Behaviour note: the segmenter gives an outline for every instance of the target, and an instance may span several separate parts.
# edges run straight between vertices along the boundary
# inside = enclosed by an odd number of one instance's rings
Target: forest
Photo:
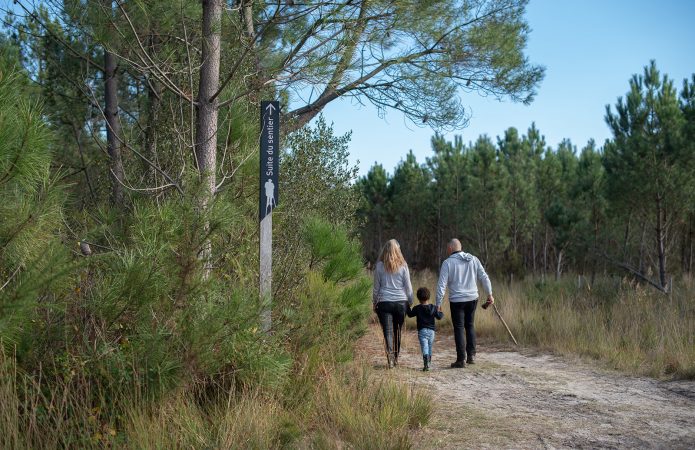
[[[363,199],[358,213],[363,220],[361,235],[367,260],[374,262],[381,244],[392,236],[400,240],[408,263],[419,269],[438,269],[448,239],[459,236],[466,250],[480,257],[493,273],[507,279],[528,275],[559,278],[566,272],[583,275],[593,282],[598,274],[628,275],[667,293],[671,276],[692,273],[695,246],[695,74],[680,85],[659,71],[654,60],[626,83],[627,93],[606,109],[605,120],[614,136],[601,145],[591,140],[580,150],[566,138],[555,148],[550,147],[534,123],[524,134],[511,127],[495,140],[485,135],[466,145],[459,135],[449,142],[440,134],[431,138],[432,155],[420,164],[410,151],[390,174],[378,163],[357,184]]]
[[[473,144],[433,137],[434,156],[422,166],[410,154],[391,177],[378,165],[362,180],[348,156],[349,135],[337,135],[323,109],[340,97],[366,102],[437,130],[459,130],[467,123],[465,96],[480,94],[525,105],[533,101],[546,70],[525,52],[529,33],[525,0],[198,1],[78,0],[13,1],[1,2],[0,65],[0,448],[412,448],[411,430],[422,430],[434,415],[431,394],[375,372],[360,344],[370,329],[372,282],[365,267],[384,240],[397,236],[413,269],[437,268],[445,240],[456,235],[500,277],[577,272],[588,276],[624,268],[668,292],[670,276],[692,271],[694,214],[692,158],[695,128],[695,78],[679,89],[653,65],[630,82],[630,93],[606,114],[615,137],[600,148],[591,143],[578,154],[569,142],[550,150],[535,125],[523,136],[511,128],[496,143],[484,136]],[[259,299],[259,106],[266,100],[280,101],[280,203],[273,213],[272,302]],[[693,377],[692,343],[682,329],[693,328],[688,296],[682,295],[683,314],[663,317],[672,327],[673,352],[652,359],[648,343],[635,342],[630,361],[620,368],[648,367],[654,374]],[[549,326],[534,328],[509,320],[515,332],[531,345],[557,337]],[[264,331],[261,315],[271,312],[272,328]]]
[[[455,92],[482,93],[529,103],[543,75],[543,67],[530,63],[524,52],[528,32],[524,0],[433,1],[262,2],[247,0],[164,1],[24,0],[0,4],[4,27],[0,41],[0,448],[267,448],[284,446],[332,448],[345,443],[353,447],[409,447],[407,429],[427,422],[431,409],[424,394],[386,380],[374,384],[367,366],[356,359],[355,344],[368,327],[371,282],[365,273],[355,226],[359,194],[354,188],[356,169],[348,163],[347,136],[336,136],[320,112],[339,97],[355,97],[436,127],[456,127],[465,119]],[[279,208],[274,212],[272,305],[259,299],[259,107],[262,100],[281,101],[279,137],[282,141]],[[272,329],[266,334],[259,318],[262,311],[272,311]]]

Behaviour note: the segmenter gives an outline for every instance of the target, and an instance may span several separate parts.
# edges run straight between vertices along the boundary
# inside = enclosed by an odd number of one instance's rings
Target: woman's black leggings
[[[406,315],[406,302],[382,302],[377,303],[377,314],[381,325],[385,340],[387,353],[392,355],[397,359],[399,354],[401,341],[401,331]]]

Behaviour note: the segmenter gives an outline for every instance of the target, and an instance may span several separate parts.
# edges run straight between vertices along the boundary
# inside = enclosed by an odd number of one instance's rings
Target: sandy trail
[[[399,367],[387,373],[400,381],[424,388],[432,393],[436,403],[432,422],[419,433],[415,440],[417,448],[643,448],[695,448],[695,381],[666,382],[647,378],[626,376],[612,371],[604,370],[584,361],[528,352],[498,351],[480,344],[476,364],[462,369],[450,369],[449,364],[456,358],[453,336],[438,332],[434,348],[433,369],[430,373],[421,373],[422,362],[415,330],[408,330],[404,337],[404,344]],[[378,370],[386,371],[381,331],[377,324],[372,326],[364,342],[371,361]]]

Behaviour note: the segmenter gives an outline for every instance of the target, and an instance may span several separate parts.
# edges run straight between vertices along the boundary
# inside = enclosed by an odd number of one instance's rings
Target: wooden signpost
[[[279,146],[279,101],[261,101],[261,124],[259,182],[260,186],[259,205],[260,235],[260,264],[259,268],[260,280],[260,297],[265,307],[262,313],[261,324],[263,331],[269,332],[272,325],[271,313],[272,295],[272,212],[278,203],[278,192]]]

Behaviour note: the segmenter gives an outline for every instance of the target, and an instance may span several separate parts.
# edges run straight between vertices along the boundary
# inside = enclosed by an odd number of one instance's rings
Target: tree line
[[[353,187],[356,171],[347,161],[347,136],[335,136],[329,124],[317,117],[329,102],[347,96],[399,111],[415,122],[446,128],[465,123],[467,110],[454,92],[481,93],[524,103],[532,100],[544,71],[524,54],[529,31],[524,15],[526,0],[357,1],[277,2],[205,0],[201,2],[84,0],[17,1],[0,4],[4,31],[0,38],[0,273],[0,359],[9,354],[18,371],[18,385],[32,385],[31,379],[43,380],[41,387],[86,389],[75,397],[99,408],[97,424],[129,416],[119,407],[121,393],[156,402],[169,392],[186,392],[198,399],[222,398],[250,387],[279,397],[290,409],[303,410],[316,386],[306,390],[285,382],[303,376],[312,381],[329,364],[350,359],[353,342],[367,323],[369,282],[362,274],[359,246],[351,240],[358,197]],[[280,206],[274,211],[273,334],[260,333],[259,314],[267,309],[258,296],[259,104],[266,99],[281,100]],[[66,439],[61,447],[87,447],[67,433],[55,433],[51,420],[57,416],[83,438],[76,411],[40,417],[44,427],[33,435]],[[18,424],[36,423],[21,410]],[[50,447],[31,441],[21,447]],[[0,448],[9,434],[0,429]],[[314,326],[330,319],[332,327]],[[306,417],[295,423],[317,423]]]
[[[669,275],[693,270],[695,222],[695,78],[684,80],[680,91],[669,77],[660,73],[653,61],[641,73],[630,78],[628,93],[606,109],[605,119],[613,135],[600,148],[592,139],[580,150],[566,138],[555,149],[548,145],[539,129],[533,123],[524,135],[511,127],[494,141],[485,135],[466,145],[460,135],[449,141],[437,133],[431,140],[433,154],[420,164],[411,150],[390,175],[377,163],[356,184],[363,200],[359,211],[362,220],[361,235],[367,260],[374,261],[383,242],[392,237],[398,238],[408,262],[417,269],[437,268],[444,257],[444,249],[448,239],[459,236],[466,250],[478,255],[493,272],[509,277],[522,277],[527,274],[559,276],[566,271],[571,270],[594,278],[598,272],[619,270],[626,271],[664,291],[668,289]]]

